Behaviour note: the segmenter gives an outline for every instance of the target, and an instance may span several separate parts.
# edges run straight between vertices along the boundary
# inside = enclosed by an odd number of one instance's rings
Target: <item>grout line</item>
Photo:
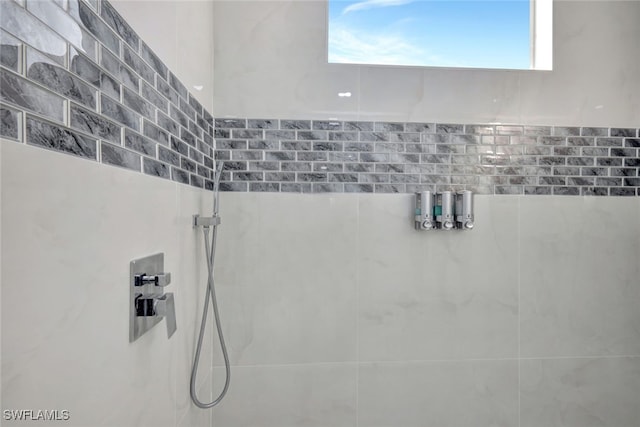
[[[522,210],[521,207],[522,197],[518,197],[517,204],[517,211],[516,215],[517,219],[517,252],[518,256],[517,263],[517,326],[518,363],[517,366],[518,371],[517,375],[518,399],[518,427],[521,426],[521,352],[521,316],[522,312],[521,307],[521,272],[522,246],[521,223],[521,214]]]
[[[425,364],[448,363],[488,362],[512,362],[516,361],[561,360],[582,360],[605,359],[640,359],[640,355],[617,355],[613,356],[552,356],[530,357],[480,358],[446,359],[422,359],[400,360],[391,361],[389,360],[381,360],[377,361],[369,360],[361,361],[355,360],[347,361],[325,362],[307,362],[276,364],[265,364],[231,365],[235,368],[268,368],[299,367],[317,367],[328,366],[351,365],[384,365],[407,364]]]

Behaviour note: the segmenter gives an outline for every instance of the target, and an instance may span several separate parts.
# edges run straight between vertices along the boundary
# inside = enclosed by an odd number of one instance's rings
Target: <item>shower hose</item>
[[[209,239],[209,227],[203,227],[203,232],[208,274],[205,300],[201,323],[190,380],[190,395],[193,402],[196,406],[205,409],[214,407],[222,401],[228,390],[230,382],[230,366],[229,359],[221,325],[215,289],[214,276],[214,264],[216,247],[217,231],[217,225],[213,225],[213,229],[210,242]],[[224,359],[226,373],[226,377],[224,386],[217,398],[210,402],[203,402],[198,399],[196,389],[196,384],[197,372],[201,353],[208,312],[209,303],[210,299],[213,309],[214,317],[221,348]],[[217,217],[219,204],[219,183],[224,163],[220,162],[217,165],[217,171],[214,183],[214,217]]]

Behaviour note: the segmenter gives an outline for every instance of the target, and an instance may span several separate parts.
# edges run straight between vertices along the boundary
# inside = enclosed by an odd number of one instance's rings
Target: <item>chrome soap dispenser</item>
[[[424,191],[415,193],[414,226],[416,230],[435,230],[433,229],[448,231],[456,229],[461,230],[472,230],[474,227],[474,210],[473,193],[467,190],[455,192],[451,191],[445,191],[434,193],[430,191]]]
[[[415,230],[431,230],[435,228],[434,213],[434,194],[430,191],[424,191],[416,193],[415,222]]]
[[[435,211],[437,227],[443,230],[452,230],[454,227],[454,197],[452,191],[444,191],[436,194],[436,206]]]
[[[455,209],[456,221],[456,228],[464,230],[470,230],[474,228],[473,195],[471,191],[459,191],[456,195],[456,205]]]

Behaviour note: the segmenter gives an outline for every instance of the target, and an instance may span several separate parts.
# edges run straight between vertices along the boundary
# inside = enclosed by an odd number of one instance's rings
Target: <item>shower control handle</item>
[[[156,275],[148,275],[144,274],[135,276],[135,286],[143,286],[149,284],[153,284],[157,286],[163,287],[169,285],[171,282],[171,273],[160,273]]]
[[[167,329],[167,335],[169,339],[177,329],[175,308],[174,295],[173,293],[166,293],[158,298],[154,298],[154,315],[165,318]]]

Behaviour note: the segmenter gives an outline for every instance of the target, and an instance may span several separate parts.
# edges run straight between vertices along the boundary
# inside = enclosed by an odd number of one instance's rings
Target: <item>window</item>
[[[328,51],[329,62],[336,63],[451,67],[459,68],[522,69],[551,69],[552,25],[552,0],[354,0],[329,0]]]

